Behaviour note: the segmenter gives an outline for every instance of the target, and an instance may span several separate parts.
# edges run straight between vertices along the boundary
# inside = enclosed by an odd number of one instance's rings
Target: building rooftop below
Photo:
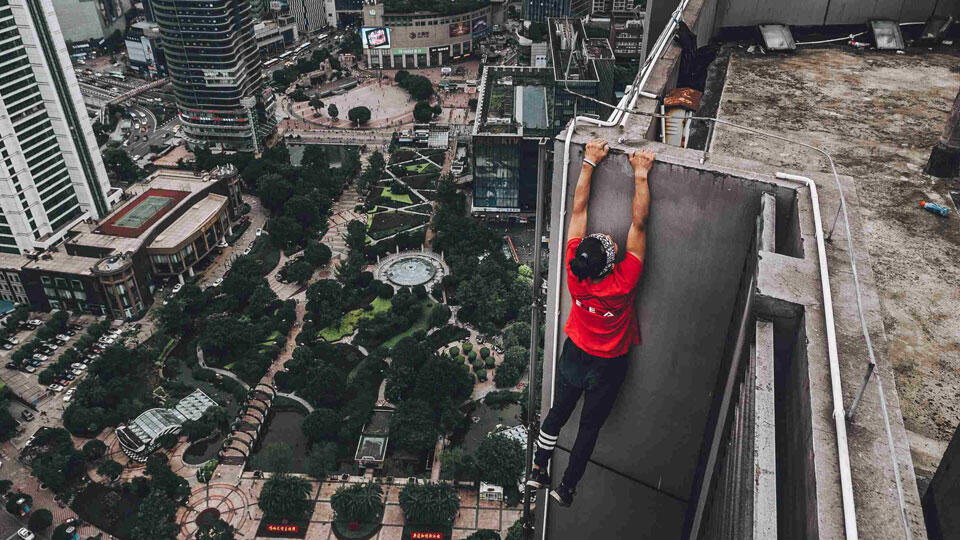
[[[475,121],[474,134],[507,135],[531,135],[540,136],[552,134],[552,121],[551,112],[554,98],[552,88],[551,71],[547,68],[493,66],[486,66],[481,78],[478,114]]]
[[[220,212],[227,204],[227,197],[217,194],[209,194],[189,208],[171,224],[164,229],[148,247],[148,249],[172,249],[178,247],[201,227]]]

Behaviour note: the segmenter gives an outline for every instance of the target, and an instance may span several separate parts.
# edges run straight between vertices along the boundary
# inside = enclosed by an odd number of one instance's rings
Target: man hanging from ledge
[[[636,287],[642,272],[646,240],[645,229],[650,199],[647,176],[656,155],[650,150],[635,151],[628,156],[634,172],[635,189],[633,198],[632,219],[626,242],[626,256],[616,263],[619,247],[609,234],[597,233],[586,236],[588,206],[593,172],[610,150],[606,141],[596,140],[587,144],[574,198],[572,214],[568,229],[565,262],[568,286],[574,304],[564,330],[567,335],[555,373],[556,387],[555,400],[540,428],[534,464],[527,485],[533,488],[549,488],[551,482],[547,469],[561,430],[570,417],[582,393],[584,398],[579,428],[562,481],[550,494],[562,507],[570,506],[577,485],[593,452],[601,427],[609,415],[628,367],[629,348],[641,342],[634,304]]]

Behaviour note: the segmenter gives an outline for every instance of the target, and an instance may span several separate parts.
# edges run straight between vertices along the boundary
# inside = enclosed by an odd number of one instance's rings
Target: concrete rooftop
[[[696,498],[697,460],[711,428],[707,409],[715,394],[723,337],[730,319],[736,280],[737,262],[715,248],[718,244],[740,254],[746,220],[757,213],[753,190],[775,194],[777,202],[777,252],[759,252],[757,292],[761,302],[758,317],[801,316],[795,350],[784,350],[783,329],[776,330],[778,371],[783,358],[793,358],[786,381],[798,375],[808,379],[799,393],[810,409],[786,420],[800,423],[782,426],[782,409],[797,414],[777,393],[777,459],[809,444],[808,470],[795,469],[792,460],[777,472],[777,506],[796,515],[779,516],[780,537],[843,538],[843,516],[822,296],[808,189],[773,178],[778,171],[812,177],[818,188],[824,227],[828,232],[840,203],[838,187],[826,161],[810,150],[718,125],[709,154],[652,143],[658,126],[648,117],[634,115],[621,127],[578,126],[573,139],[570,176],[562,179],[563,134],[555,145],[551,246],[563,245],[566,222],[559,212],[561,186],[566,181],[570,205],[584,143],[597,137],[610,140],[615,151],[594,177],[588,232],[603,230],[622,240],[629,217],[629,169],[621,152],[637,147],[654,147],[660,154],[650,179],[653,200],[648,235],[648,260],[638,300],[644,345],[637,351],[611,418],[605,426],[573,509],[539,508],[538,538],[673,538],[681,536]],[[960,80],[955,54],[853,52],[825,47],[786,55],[748,56],[741,48],[733,51],[724,80],[721,72],[719,118],[826,148],[834,155],[847,201],[867,323],[876,353],[894,438],[893,458],[886,439],[875,380],[870,382],[855,419],[846,423],[859,538],[904,538],[892,459],[899,470],[909,526],[914,538],[926,538],[913,459],[926,471],[940,456],[929,456],[957,425],[956,395],[960,384],[960,346],[956,250],[959,237],[955,219],[944,220],[919,209],[921,199],[952,206],[944,182],[924,176],[921,169],[942,128]],[[857,311],[844,227],[841,221],[826,248],[838,343],[844,409],[850,406],[866,372],[867,352]],[[548,323],[544,368],[544,415],[554,377],[552,328],[562,328],[570,300],[552,257],[548,315],[559,309],[560,321]],[[671,46],[654,69],[646,90],[663,94],[675,81],[680,50]],[[579,408],[561,438],[552,474],[561,475],[575,431]],[[799,231],[794,252],[781,252],[781,218],[795,220]],[[694,29],[702,2],[691,2],[693,10],[685,20]],[[637,110],[654,111],[654,100],[640,100]],[[805,501],[806,509],[785,507],[785,501]],[[559,305],[552,301],[559,286]]]

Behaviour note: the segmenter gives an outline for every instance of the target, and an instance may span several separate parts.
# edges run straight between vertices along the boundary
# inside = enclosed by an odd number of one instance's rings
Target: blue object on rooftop
[[[0,300],[0,315],[8,313],[15,309],[15,303],[5,300]]]

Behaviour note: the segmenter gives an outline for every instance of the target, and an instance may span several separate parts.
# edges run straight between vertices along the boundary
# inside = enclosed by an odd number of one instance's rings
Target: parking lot
[[[56,350],[31,373],[21,369],[15,369],[7,366],[0,370],[0,380],[18,397],[26,403],[11,399],[8,410],[21,425],[22,431],[10,442],[18,449],[22,449],[28,439],[42,426],[61,426],[63,413],[68,403],[65,399],[70,389],[75,389],[87,372],[86,365],[75,370],[66,369],[57,376],[68,373],[75,378],[65,381],[65,388],[54,390],[39,382],[39,376],[42,371],[56,363],[60,356],[73,347],[82,335],[86,334],[89,326],[97,320],[93,315],[83,315],[72,319],[67,323],[76,325],[72,331],[74,335],[63,335],[69,339],[57,346]],[[39,328],[17,332],[15,336],[18,342],[13,349],[0,351],[0,360],[5,365],[9,363],[14,352],[34,338]],[[50,318],[50,314],[34,314],[30,317],[46,323]],[[132,332],[123,339],[137,339],[137,335]],[[24,410],[34,417],[27,419],[24,415]]]

